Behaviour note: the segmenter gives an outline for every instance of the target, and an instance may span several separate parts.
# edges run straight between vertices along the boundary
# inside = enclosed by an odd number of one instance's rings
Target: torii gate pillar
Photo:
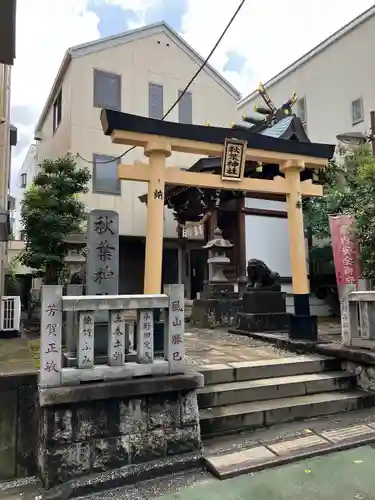
[[[325,167],[334,153],[334,146],[325,144],[301,143],[279,139],[246,131],[196,125],[190,125],[161,121],[111,110],[103,109],[101,113],[101,120],[104,133],[112,138],[112,143],[142,147],[149,160],[147,164],[139,162],[133,165],[118,165],[118,175],[121,180],[130,180],[148,183],[147,229],[144,290],[145,294],[157,294],[161,292],[165,185],[184,186],[194,186],[206,189],[225,189],[286,196],[289,222],[293,292],[295,300],[295,314],[292,318],[291,331],[294,337],[316,338],[316,325],[309,313],[309,290],[302,213],[301,196],[323,196],[322,186],[313,184],[312,179],[301,180],[300,172],[303,168],[314,169]],[[189,171],[170,166],[166,167],[166,160],[173,151],[203,156],[222,156],[221,176],[210,173]],[[245,161],[260,162],[279,166],[285,176],[276,175],[272,180],[244,176]]]
[[[169,144],[160,142],[148,143],[144,150],[145,156],[149,157],[150,171],[150,176],[148,184],[147,234],[146,241],[145,267],[144,276],[144,294],[157,294],[161,292],[160,287],[162,274],[163,246],[164,200],[164,193],[166,169],[166,158],[171,155],[171,148]]]
[[[309,298],[310,294],[308,277],[302,206],[302,188],[300,178],[300,173],[305,167],[304,163],[288,160],[280,165],[280,171],[284,173],[288,187],[288,191],[286,195],[290,246],[290,256],[292,275],[292,286],[293,290],[295,314],[291,316],[291,326],[290,335],[292,338],[294,332],[299,332],[304,331],[303,338],[314,340],[317,338],[317,317],[310,315],[310,305]]]

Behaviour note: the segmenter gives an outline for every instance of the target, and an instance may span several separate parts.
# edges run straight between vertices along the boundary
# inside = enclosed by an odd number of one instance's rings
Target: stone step
[[[201,409],[200,414],[200,423],[202,435],[209,436],[238,431],[246,429],[248,430],[261,427],[299,420],[349,411],[375,404],[375,394],[352,390],[354,391],[328,392],[270,400],[244,403]]]
[[[208,449],[204,451],[205,464],[208,470],[221,480],[257,471],[290,463],[312,457],[366,445],[373,445],[375,438],[374,422],[369,422],[367,417],[366,424],[352,425],[343,427],[341,421],[348,416],[340,415],[336,424],[340,427],[332,428],[326,419],[324,426],[330,426],[324,430],[315,427],[317,421],[309,421],[313,428],[307,428],[297,431],[294,423],[289,427],[283,426],[283,434],[276,437],[266,437],[263,433],[264,439],[251,439],[249,432],[250,445],[246,446],[246,434],[241,433],[241,447],[232,446],[226,449],[210,450],[209,441],[205,443]],[[358,417],[358,411],[354,411],[351,418],[354,423]]]
[[[355,388],[356,384],[356,379],[355,375],[341,371],[336,372],[327,372],[297,375],[237,382],[209,385],[198,390],[198,403],[200,409],[250,402],[298,396],[302,396],[308,394]]]
[[[223,364],[218,364],[202,366],[199,370],[204,376],[205,385],[220,384],[224,383],[263,379],[315,373],[336,370],[340,370],[340,360],[336,358],[317,355],[300,355],[291,357],[261,360],[250,362],[235,362]]]

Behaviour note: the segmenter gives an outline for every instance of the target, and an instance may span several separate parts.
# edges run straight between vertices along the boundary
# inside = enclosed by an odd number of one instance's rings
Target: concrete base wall
[[[242,306],[242,300],[238,299],[229,299],[225,300],[215,299],[195,299],[193,302],[192,312],[190,317],[190,321],[193,326],[200,328],[212,328],[220,326],[234,326],[236,323],[236,317]]]
[[[37,441],[37,426],[36,409],[37,391],[36,376],[24,378],[22,381],[17,382],[15,376],[13,381],[8,380],[5,388],[0,388],[0,480],[7,480],[19,477],[24,477],[34,474],[36,469],[35,453]]]
[[[375,392],[375,366],[361,364],[351,361],[342,361],[342,369],[351,373],[355,375],[357,379],[358,386],[363,389],[370,392]]]
[[[71,388],[50,389],[41,391],[40,398],[39,444],[38,459],[39,472],[45,487],[51,487],[77,477],[149,461],[174,455],[195,452],[201,448],[199,417],[196,388],[203,384],[202,376],[192,371],[192,375],[184,375],[143,379],[135,379],[118,382],[93,384]]]
[[[23,339],[16,338],[14,339],[0,340],[0,476],[0,480],[6,480],[33,475],[36,471],[36,454],[38,421],[37,416],[37,399],[38,395],[36,366],[31,354],[27,341]]]

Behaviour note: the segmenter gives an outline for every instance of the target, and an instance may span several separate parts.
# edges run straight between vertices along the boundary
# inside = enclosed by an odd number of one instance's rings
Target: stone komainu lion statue
[[[247,274],[248,280],[247,289],[251,289],[255,288],[260,289],[264,289],[272,291],[281,291],[280,275],[276,272],[274,272],[262,261],[258,259],[249,259],[247,267]]]

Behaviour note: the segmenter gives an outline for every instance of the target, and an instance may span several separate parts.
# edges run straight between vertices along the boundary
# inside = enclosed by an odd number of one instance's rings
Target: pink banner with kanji
[[[353,236],[351,229],[354,222],[354,217],[350,215],[337,215],[333,216],[329,216],[329,221],[332,243],[334,263],[337,283],[339,287],[347,285],[354,285],[357,287],[360,276],[359,251],[359,247]]]

